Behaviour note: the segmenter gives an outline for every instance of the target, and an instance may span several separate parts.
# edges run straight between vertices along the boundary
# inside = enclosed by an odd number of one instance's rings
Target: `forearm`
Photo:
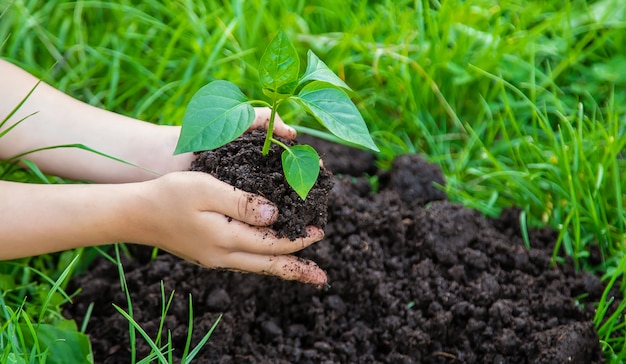
[[[151,179],[168,172],[187,169],[193,157],[188,154],[172,156],[179,133],[179,127],[158,126],[94,107],[70,97],[42,82],[14,116],[8,121],[3,130],[30,114],[35,113],[0,139],[0,159],[6,159],[18,154],[40,148],[58,145],[75,144],[83,144],[98,151],[140,166],[145,169],[130,166],[84,150],[73,148],[53,149],[30,154],[26,157],[33,161],[45,172],[69,178],[89,180],[96,182],[127,182]],[[0,59],[0,120],[10,113],[37,83],[37,79],[19,68]],[[156,174],[145,170],[153,170]]]
[[[85,184],[51,185],[25,184],[0,181],[0,260],[18,258],[86,246],[92,246],[119,242],[133,237],[128,228],[145,223],[145,217],[141,209],[142,191],[139,183],[95,185]]]

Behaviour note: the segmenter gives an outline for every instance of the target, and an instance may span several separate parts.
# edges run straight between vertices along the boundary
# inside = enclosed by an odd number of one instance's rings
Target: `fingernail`
[[[324,236],[324,231],[321,229],[317,227],[313,226],[309,226],[308,228],[307,226],[307,235],[318,240],[321,240]]]
[[[259,210],[261,216],[264,221],[268,221],[272,219],[275,214],[276,210],[274,206],[270,204],[264,204],[260,205]]]

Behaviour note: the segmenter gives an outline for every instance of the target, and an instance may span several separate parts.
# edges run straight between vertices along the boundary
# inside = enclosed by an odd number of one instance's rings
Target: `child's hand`
[[[129,221],[130,241],[156,246],[191,262],[210,268],[222,268],[277,276],[289,280],[295,280],[320,286],[327,282],[326,274],[314,263],[288,254],[298,251],[323,238],[323,231],[316,227],[308,227],[308,237],[292,241],[287,238],[277,238],[274,231],[265,227],[275,221],[278,213],[276,206],[261,196],[241,191],[207,174],[199,172],[175,172],[149,182],[140,183],[146,189],[139,192],[142,197],[136,201],[139,215]]]

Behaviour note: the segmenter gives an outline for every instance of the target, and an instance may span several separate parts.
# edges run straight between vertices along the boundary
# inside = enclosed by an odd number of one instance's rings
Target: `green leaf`
[[[27,363],[25,359],[19,356],[14,352],[10,352],[8,355],[7,360],[7,364],[25,364]]]
[[[305,145],[296,145],[283,152],[281,156],[282,160],[283,169],[286,179],[289,184],[304,201],[309,192],[317,180],[320,171],[319,158],[318,154],[311,146]]]
[[[253,107],[246,103],[247,99],[237,86],[227,81],[219,80],[214,81],[203,87],[194,94],[187,107],[183,120],[181,132],[174,154],[214,149],[224,145],[243,134],[253,123],[255,116]]]
[[[298,86],[303,85],[307,82],[316,80],[326,82],[338,87],[348,90],[352,89],[328,67],[324,62],[319,59],[310,49],[307,54],[307,68],[303,76],[299,81]]]
[[[285,32],[280,30],[268,45],[260,61],[260,67],[259,74],[263,87],[269,91],[281,94],[292,94],[297,86],[300,63],[298,55],[294,47],[289,40]]]
[[[380,151],[374,143],[370,135],[366,125],[357,108],[346,93],[342,89],[331,87],[327,87],[324,83],[318,82],[311,82],[303,88],[295,99],[302,103],[313,116],[332,133],[343,140],[350,142],[375,151]]]
[[[46,363],[54,364],[59,363],[93,363],[93,357],[91,348],[91,344],[87,335],[78,332],[75,321],[67,320],[55,326],[47,324],[38,324],[32,327],[36,329],[36,340],[33,338],[31,329],[24,323],[19,324],[21,331],[25,337],[26,346],[31,347],[37,343],[41,352],[47,351]]]

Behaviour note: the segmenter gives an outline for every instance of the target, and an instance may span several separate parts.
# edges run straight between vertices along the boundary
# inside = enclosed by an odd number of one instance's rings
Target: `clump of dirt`
[[[591,303],[599,300],[604,288],[598,278],[586,273],[577,273],[571,264],[551,266],[550,262],[555,236],[550,230],[530,232],[531,249],[524,248],[516,214],[507,213],[497,220],[487,219],[477,212],[445,200],[445,196],[432,183],[444,184],[440,169],[415,155],[399,157],[392,171],[380,174],[380,191],[372,194],[368,179],[358,176],[336,176],[329,200],[325,239],[301,252],[301,256],[315,261],[327,271],[331,287],[324,291],[305,285],[270,277],[204,269],[164,253],[150,260],[149,249],[138,247],[133,259],[125,262],[126,276],[133,301],[134,318],[152,337],[156,337],[161,315],[161,280],[167,294],[175,289],[174,300],[165,321],[165,330],[171,330],[175,358],[180,356],[184,347],[188,324],[188,293],[193,295],[194,330],[192,345],[196,344],[221,314],[221,322],[200,354],[198,362],[231,363],[601,363],[603,358],[592,320],[593,310]],[[91,337],[96,363],[129,362],[128,322],[112,308],[111,302],[126,308],[124,293],[120,291],[116,267],[104,260],[98,260],[86,275],[75,279],[71,285],[84,288],[65,313],[81,322],[90,303],[95,303],[87,331]],[[139,353],[146,355],[150,348],[138,338]],[[340,156],[325,155],[323,159],[355,157],[348,154]]]
[[[305,200],[302,200],[288,184],[283,173],[281,158],[283,149],[272,142],[269,152],[266,156],[261,155],[266,133],[262,130],[254,130],[217,149],[198,153],[197,159],[191,165],[191,170],[209,173],[215,177],[239,189],[264,196],[277,205],[279,209],[279,215],[277,221],[269,227],[276,231],[279,237],[287,236],[292,240],[306,236],[306,226],[312,225],[324,228],[327,221],[327,205],[329,192],[332,187],[331,173],[322,166],[318,179]],[[288,146],[293,146],[296,142],[275,137]]]

